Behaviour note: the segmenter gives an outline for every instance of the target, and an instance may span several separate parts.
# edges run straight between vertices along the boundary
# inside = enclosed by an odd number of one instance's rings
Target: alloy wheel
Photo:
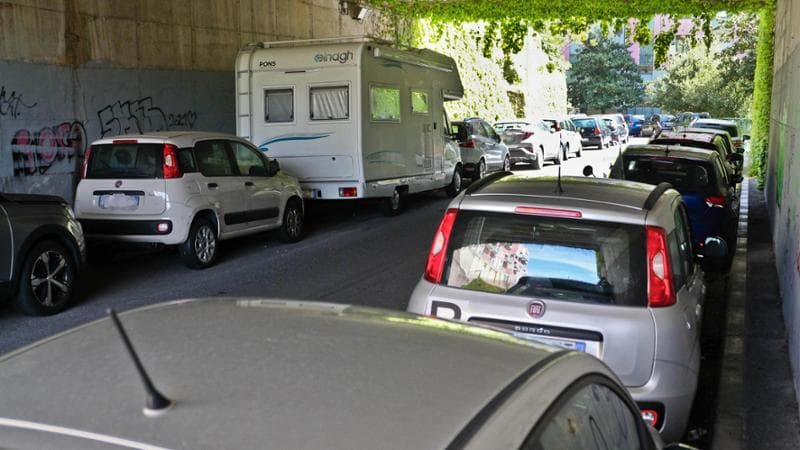
[[[39,255],[33,264],[31,272],[30,281],[31,290],[37,301],[44,306],[52,307],[68,300],[71,290],[71,285],[72,281],[67,267],[68,263],[64,255],[56,251],[48,250]]]

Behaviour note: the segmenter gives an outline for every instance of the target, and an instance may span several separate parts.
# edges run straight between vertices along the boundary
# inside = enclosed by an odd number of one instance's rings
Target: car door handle
[[[247,181],[243,184],[247,187],[253,187],[254,185],[254,183],[250,181]]]
[[[219,186],[218,185],[217,183],[209,183],[208,182],[207,187],[211,189],[215,189]]]

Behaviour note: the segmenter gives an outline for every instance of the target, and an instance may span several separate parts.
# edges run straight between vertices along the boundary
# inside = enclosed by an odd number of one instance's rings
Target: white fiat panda
[[[89,242],[116,241],[177,245],[187,266],[194,269],[210,267],[215,260],[218,241],[238,236],[279,228],[285,241],[296,242],[302,238],[304,212],[301,189],[296,179],[280,171],[277,161],[271,160],[245,140],[230,135],[195,132],[176,131],[120,136],[94,141],[87,152],[76,194],[75,211]]]

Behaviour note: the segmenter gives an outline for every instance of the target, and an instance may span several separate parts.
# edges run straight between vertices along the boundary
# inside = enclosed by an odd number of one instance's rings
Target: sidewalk
[[[738,243],[731,270],[724,353],[720,379],[712,448],[721,450],[752,449],[800,449],[800,422],[789,362],[787,338],[782,315],[782,305],[778,292],[778,285],[770,226],[763,193],[756,188],[754,180],[748,179],[742,193]]]

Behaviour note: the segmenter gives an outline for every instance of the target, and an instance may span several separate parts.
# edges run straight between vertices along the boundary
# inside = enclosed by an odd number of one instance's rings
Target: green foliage
[[[667,66],[667,75],[648,85],[648,93],[652,103],[666,110],[675,112],[686,111],[705,111],[716,117],[743,117],[749,115],[752,99],[755,64],[755,48],[757,32],[757,24],[754,13],[743,13],[735,15],[729,15],[721,20],[714,39],[724,45],[709,52],[699,47],[673,58]]]
[[[696,17],[695,31],[702,31],[706,47],[710,47],[713,36],[711,32],[711,19],[716,11],[725,11],[732,13],[743,11],[756,11],[774,4],[774,0],[639,0],[613,1],[581,0],[497,0],[490,1],[458,0],[443,1],[431,0],[365,0],[375,7],[404,17],[423,18],[438,22],[460,23],[486,21],[494,24],[494,28],[515,27],[525,27],[540,32],[548,27],[553,35],[586,37],[591,24],[599,22],[605,36],[612,29],[617,30],[624,26],[628,17],[635,17],[640,20],[634,31],[634,40],[645,46],[653,42],[656,61],[663,62],[677,29],[672,27],[663,38],[654,40],[652,34],[646,25],[655,14],[670,12],[675,23],[681,17]],[[500,37],[504,54],[509,55],[508,47],[513,47],[515,39],[524,33],[517,32],[505,33],[504,29]],[[697,38],[692,32],[692,40]]]
[[[774,7],[762,9],[759,13],[759,22],[758,43],[756,49],[756,58],[753,100],[753,111],[752,118],[753,128],[751,138],[751,157],[755,163],[751,169],[751,175],[758,177],[760,186],[764,184],[766,173],[766,165],[770,120],[771,98],[773,75],[773,60],[775,11]]]
[[[514,111],[515,117],[525,117],[525,98],[524,94],[520,92],[508,91],[507,94]]]
[[[602,112],[613,111],[640,103],[643,96],[644,88],[638,67],[631,58],[626,46],[614,42],[603,36],[598,36],[577,55],[576,60],[568,74],[567,80],[568,94],[570,102],[584,112],[598,110]]]

